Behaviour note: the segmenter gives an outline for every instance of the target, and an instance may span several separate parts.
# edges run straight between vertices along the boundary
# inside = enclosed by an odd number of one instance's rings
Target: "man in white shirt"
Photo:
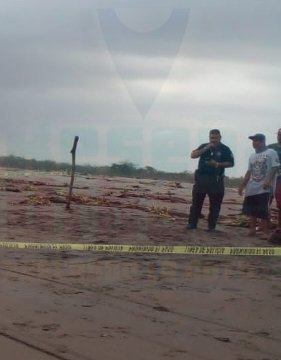
[[[244,187],[245,189],[245,196],[243,206],[243,214],[249,216],[250,224],[249,223],[250,229],[249,236],[256,236],[256,228],[257,218],[261,219],[261,224],[263,233],[262,238],[264,239],[268,239],[269,231],[268,227],[269,211],[270,195],[274,190],[276,179],[276,174],[280,165],[278,156],[276,151],[267,148],[265,142],[266,140],[265,135],[258,133],[248,138],[252,140],[253,147],[256,151],[250,156],[249,161],[248,169],[239,188],[239,195],[242,195]]]

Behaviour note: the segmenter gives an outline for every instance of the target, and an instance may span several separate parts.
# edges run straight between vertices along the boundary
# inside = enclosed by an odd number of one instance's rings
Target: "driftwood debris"
[[[70,205],[72,194],[73,185],[74,181],[75,171],[75,165],[76,149],[79,138],[78,136],[75,136],[73,146],[70,152],[72,155],[72,164],[71,179],[69,187],[69,191],[66,204],[66,209],[68,210],[70,209]]]

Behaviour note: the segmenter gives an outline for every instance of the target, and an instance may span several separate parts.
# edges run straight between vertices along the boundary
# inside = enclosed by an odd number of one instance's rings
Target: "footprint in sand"
[[[42,325],[41,329],[44,331],[56,331],[60,326],[59,324],[53,323],[51,324],[46,324]]]

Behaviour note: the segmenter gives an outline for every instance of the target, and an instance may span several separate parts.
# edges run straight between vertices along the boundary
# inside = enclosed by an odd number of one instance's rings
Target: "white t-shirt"
[[[245,191],[245,196],[250,196],[259,194],[267,192],[274,192],[276,180],[276,176],[274,177],[272,182],[271,189],[263,189],[263,185],[265,181],[268,177],[271,171],[274,167],[278,168],[280,164],[277,152],[271,149],[266,149],[262,152],[258,153],[254,153],[250,156],[249,161],[248,169],[251,173],[251,176],[246,186]]]

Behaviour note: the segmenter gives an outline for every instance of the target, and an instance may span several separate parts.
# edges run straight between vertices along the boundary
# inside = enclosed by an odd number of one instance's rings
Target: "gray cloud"
[[[247,141],[247,133],[258,130],[267,132],[270,141],[275,139],[275,129],[280,127],[280,91],[281,69],[280,30],[281,2],[273,0],[227,0],[205,1],[201,0],[141,2],[137,0],[117,1],[63,0],[59,1],[9,0],[0,3],[0,91],[1,153],[13,152],[33,157],[64,159],[63,150],[67,148],[63,139],[79,130],[87,140],[79,155],[86,161],[99,162],[113,160],[109,141],[121,142],[120,130],[130,139],[131,128],[142,129],[139,144],[135,149],[135,158],[143,164],[182,169],[195,167],[194,163],[184,163],[183,154],[189,152],[207,133],[208,127],[221,127],[226,133],[225,142],[232,142],[240,158],[234,173],[240,174],[246,166],[247,154],[251,149]],[[188,21],[179,43],[173,43],[178,30],[176,25],[170,27],[164,37],[156,36],[170,18],[173,8],[188,8]],[[105,21],[106,29],[100,25],[99,12],[103,8],[116,10],[106,12],[117,15],[121,32],[110,33],[115,29],[110,15]],[[173,157],[167,162],[167,152],[161,154],[161,147],[178,137],[179,148],[174,149],[179,159]],[[111,42],[109,51],[105,39],[106,33],[121,36],[123,30],[127,33],[126,43]],[[179,129],[185,129],[194,136],[185,145]],[[93,147],[91,159],[89,132],[97,145]],[[138,109],[145,108],[146,118],[140,115],[135,103],[140,104]],[[151,141],[156,139],[155,130],[160,150],[155,149]],[[141,39],[138,46],[134,46],[133,35]],[[126,145],[118,156],[122,159],[126,154]],[[175,59],[170,58],[172,46],[174,46]],[[133,153],[128,147],[128,161]],[[154,10],[161,6],[160,15]],[[232,139],[239,139],[239,145],[234,143]],[[167,129],[162,134],[161,128]]]

